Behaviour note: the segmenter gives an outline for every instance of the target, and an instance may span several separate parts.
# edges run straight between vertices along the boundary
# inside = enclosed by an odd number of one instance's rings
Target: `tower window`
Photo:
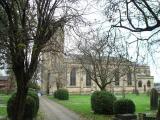
[[[71,86],[75,86],[76,84],[76,68],[72,68],[70,75],[70,84]]]
[[[147,87],[151,87],[151,83],[148,79],[147,83]]]
[[[90,75],[90,71],[86,71],[86,86],[91,86],[91,80]]]
[[[132,85],[132,75],[130,71],[127,73],[127,82],[128,86]]]
[[[139,81],[138,83],[138,87],[142,87],[142,81]]]
[[[115,85],[118,86],[119,86],[119,71],[117,69],[115,72]]]

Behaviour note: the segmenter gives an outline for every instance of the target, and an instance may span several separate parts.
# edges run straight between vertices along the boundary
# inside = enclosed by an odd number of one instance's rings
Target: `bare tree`
[[[138,41],[136,40],[146,41],[148,44],[148,45],[152,45],[160,41],[158,36],[160,31],[159,29],[160,25],[160,20],[159,16],[160,6],[159,8],[160,2],[157,0],[148,0],[150,1],[144,0],[108,0],[110,1],[105,1],[103,4],[105,3],[105,7],[106,6],[104,11],[108,21],[110,21],[113,27],[123,28],[132,32],[136,34],[136,37],[139,38],[131,43],[136,42]],[[142,32],[146,32],[146,34],[143,38],[137,34]],[[152,32],[149,32],[150,31]]]
[[[7,16],[7,20],[5,20],[5,31],[0,31],[0,46],[5,47],[3,48],[10,51],[6,53],[10,56],[11,63],[13,67],[13,71],[16,77],[17,89],[16,97],[14,103],[13,117],[12,120],[23,120],[23,117],[25,105],[25,100],[27,95],[28,89],[28,84],[32,77],[37,67],[38,62],[40,53],[46,44],[57,31],[59,28],[63,28],[66,23],[77,23],[81,20],[79,19],[81,14],[79,12],[76,8],[77,1],[63,0],[0,0],[0,6],[2,9],[2,13]],[[2,20],[5,18],[1,18]]]
[[[91,39],[94,41],[90,42],[88,41],[83,44],[84,43],[80,42],[78,47],[81,54],[82,55],[78,55],[78,58],[83,67],[86,71],[86,72],[89,76],[98,86],[101,90],[106,90],[106,87],[107,85],[113,83],[111,82],[115,82],[115,84],[119,84],[119,81],[121,77],[125,76],[131,63],[130,61],[126,59],[126,55],[124,47],[118,40],[118,39],[108,32],[108,34],[103,36],[99,34],[95,35]]]
[[[129,30],[133,32],[151,31],[159,27],[160,27],[160,23],[159,14],[160,6],[159,8],[160,2],[157,0],[152,0],[148,1],[144,0],[118,0],[114,1],[112,0],[108,0],[110,1],[106,1],[106,13],[107,17],[109,17],[113,19],[115,18],[115,14],[119,13],[119,18],[116,22],[118,23],[115,26],[124,28]],[[130,24],[126,24],[126,22],[128,23]]]
[[[112,24],[113,27],[122,28],[130,31],[132,35],[133,35],[137,38],[135,40],[129,41],[128,40],[129,44],[136,43],[137,53],[136,60],[137,64],[139,62],[138,59],[140,57],[141,53],[139,52],[142,47],[143,51],[142,49],[143,52],[145,48],[146,49],[147,53],[146,51],[147,56],[151,56],[152,59],[155,64],[155,62],[154,57],[155,59],[154,53],[159,53],[159,49],[154,49],[160,45],[158,44],[160,40],[159,37],[160,29],[160,17],[159,19],[160,4],[159,0],[108,0],[110,1],[105,1],[105,14],[107,18]],[[136,85],[137,87],[136,77],[134,77],[135,79],[135,91],[137,91]],[[136,71],[136,64],[134,67],[134,75]],[[143,36],[144,32],[146,34]],[[145,46],[147,47],[144,48],[144,45]]]

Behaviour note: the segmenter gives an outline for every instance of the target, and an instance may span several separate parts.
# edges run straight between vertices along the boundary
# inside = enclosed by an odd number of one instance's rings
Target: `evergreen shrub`
[[[91,104],[92,110],[95,111],[93,112],[97,114],[101,114],[112,115],[113,113],[113,104],[116,100],[116,98],[112,93],[104,91],[97,91],[93,92],[93,93],[91,97]]]
[[[120,99],[114,102],[114,113],[117,114],[129,114],[127,113],[133,114],[134,113],[136,108],[134,102],[132,100],[128,99]]]
[[[54,92],[54,97],[60,100],[68,100],[69,98],[69,94],[68,90],[64,89],[60,89]]]
[[[38,95],[34,92],[29,91],[27,96],[26,99],[25,106],[24,115],[23,119],[24,117],[24,120],[33,120],[33,117],[34,119],[37,115],[39,107],[39,100]],[[9,99],[7,105],[7,111],[8,117],[12,120],[13,120],[13,115],[14,117],[13,112],[14,108],[14,104],[16,96],[16,93],[14,93]]]

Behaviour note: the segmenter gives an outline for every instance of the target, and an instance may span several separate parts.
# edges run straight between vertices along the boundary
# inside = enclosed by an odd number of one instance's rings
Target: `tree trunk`
[[[134,70],[134,80],[135,78],[134,83],[135,87],[134,85],[134,89],[133,93],[137,95],[139,95],[139,92],[137,88],[137,83],[136,72]]]
[[[101,86],[100,89],[102,91],[106,91],[106,90],[105,86]]]
[[[49,96],[50,90],[50,72],[48,72],[47,79],[47,90],[46,92]]]
[[[27,95],[28,90],[27,81],[23,75],[21,76],[20,77],[21,73],[19,76],[16,76],[17,81],[17,88],[16,97],[15,99],[13,108],[14,108],[13,112],[13,116],[11,117],[14,117],[10,119],[12,120],[24,120],[23,116],[24,114],[25,107],[25,103]],[[17,78],[21,78],[20,80],[18,79]]]
[[[13,109],[14,114],[13,118],[10,119],[12,120],[23,120],[26,118],[23,118],[25,107],[25,101],[27,96],[28,88],[27,86],[23,87],[17,87],[17,91],[14,105],[14,111]]]

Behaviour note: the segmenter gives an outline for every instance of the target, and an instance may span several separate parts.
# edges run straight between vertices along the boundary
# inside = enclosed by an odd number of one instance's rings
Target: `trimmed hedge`
[[[31,90],[29,90],[28,95],[32,97],[33,99],[34,97],[34,99],[36,103],[35,102],[36,106],[35,105],[36,109],[35,107],[34,117],[36,117],[39,109],[39,98],[36,92]]]
[[[125,114],[129,113],[133,114],[134,113],[136,108],[135,109],[135,105],[133,101],[129,99],[120,99],[114,102],[114,113],[117,114]]]
[[[31,120],[35,117],[36,117],[38,112],[39,106],[39,100],[38,96],[35,92],[31,91],[29,91],[26,99],[24,116],[23,118],[26,118],[24,119],[29,120],[27,119]],[[13,107],[15,106],[13,106],[16,95],[16,93],[14,93],[10,98],[8,101],[7,106],[7,111],[8,117],[12,120],[13,112],[14,108]]]
[[[68,90],[64,89],[60,89],[54,92],[54,97],[60,100],[68,100],[69,99],[69,95]]]
[[[104,91],[96,91],[92,94],[91,99],[91,103],[92,111],[93,109],[94,113],[101,114],[112,115],[113,113],[113,104],[115,100],[116,102],[116,98],[112,93]]]
[[[58,98],[57,95],[57,90],[53,92],[55,93],[53,94],[54,96],[54,98]]]
[[[35,117],[36,117],[37,113],[36,114],[37,109],[36,105],[37,107],[36,101],[32,96],[28,95],[26,101],[25,106],[25,110],[24,117],[22,118],[24,118],[28,120],[28,119],[31,120]]]

